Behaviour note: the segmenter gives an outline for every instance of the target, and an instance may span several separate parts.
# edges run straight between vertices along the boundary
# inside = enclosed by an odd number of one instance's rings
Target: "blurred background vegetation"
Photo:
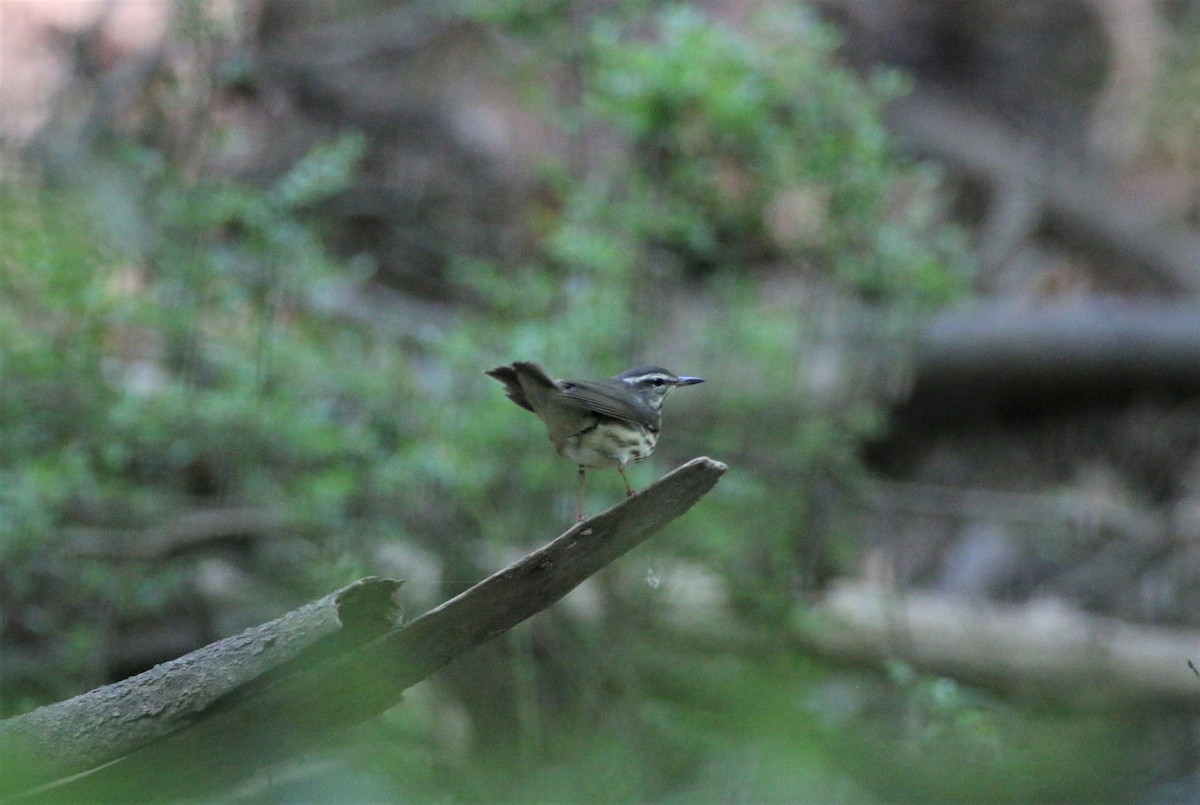
[[[639,487],[695,454],[731,465],[719,487],[679,523],[534,620],[449,667],[325,757],[308,757],[239,793],[253,799],[824,801],[1121,799],[1186,789],[1196,759],[1191,716],[1178,706],[1084,707],[1013,684],[981,685],[894,655],[868,662],[813,649],[808,614],[840,579],[862,579],[890,591],[949,589],[984,604],[1048,597],[1135,622],[1199,626],[1192,519],[1196,388],[1137,388],[1098,409],[1088,394],[1047,416],[1045,388],[1009,407],[958,400],[932,430],[916,404],[930,323],[991,299],[1040,307],[1087,299],[1188,300],[1186,278],[1122,264],[1036,196],[1044,161],[999,189],[884,112],[927,97],[1004,125],[1017,149],[1154,196],[1160,217],[1188,223],[1196,210],[1196,7],[1188,2],[1136,5],[1163,27],[1122,42],[1110,3],[793,3],[514,0],[452,3],[164,0],[144,42],[132,42],[120,2],[93,10],[83,26],[37,19],[34,5],[0,2],[9,36],[30,33],[38,47],[7,45],[9,61],[43,54],[54,78],[30,109],[9,98],[0,171],[0,713],[12,715],[136,673],[369,574],[404,578],[404,608],[416,616],[557,534],[572,521],[575,468],[554,455],[537,420],[508,403],[481,371],[516,358],[541,362],[554,376],[601,377],[648,362],[709,380],[670,403],[658,452],[631,473]],[[595,472],[586,506],[594,513],[621,499],[619,478]],[[1151,525],[1130,560],[1128,518]],[[1138,44],[1154,63],[1139,86]]]

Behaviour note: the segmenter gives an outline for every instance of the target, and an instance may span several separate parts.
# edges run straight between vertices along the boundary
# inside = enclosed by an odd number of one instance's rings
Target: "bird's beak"
[[[680,377],[676,380],[675,385],[680,386],[692,385],[704,382],[704,378],[687,376],[683,377]]]

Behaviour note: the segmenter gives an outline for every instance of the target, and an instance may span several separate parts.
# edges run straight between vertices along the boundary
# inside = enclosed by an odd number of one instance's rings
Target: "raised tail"
[[[519,361],[511,364],[494,368],[485,372],[485,374],[496,379],[505,385],[505,394],[516,404],[530,411],[534,411],[526,391],[527,386],[535,389],[534,394],[540,388],[548,390],[559,390],[557,385],[536,363]]]

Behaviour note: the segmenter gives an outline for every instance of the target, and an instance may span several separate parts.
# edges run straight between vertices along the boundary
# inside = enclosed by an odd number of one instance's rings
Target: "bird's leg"
[[[577,505],[576,518],[578,522],[583,522],[585,518],[584,515],[584,494],[586,474],[585,468],[582,465],[578,467],[578,482]]]
[[[625,484],[627,492],[627,497],[631,497],[634,495],[634,491],[626,475],[624,465],[618,465],[618,471]]]

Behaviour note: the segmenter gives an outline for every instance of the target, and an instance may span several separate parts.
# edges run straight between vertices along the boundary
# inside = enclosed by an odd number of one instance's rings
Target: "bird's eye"
[[[656,387],[661,387],[666,382],[662,377],[657,377],[652,379],[652,384]]]

